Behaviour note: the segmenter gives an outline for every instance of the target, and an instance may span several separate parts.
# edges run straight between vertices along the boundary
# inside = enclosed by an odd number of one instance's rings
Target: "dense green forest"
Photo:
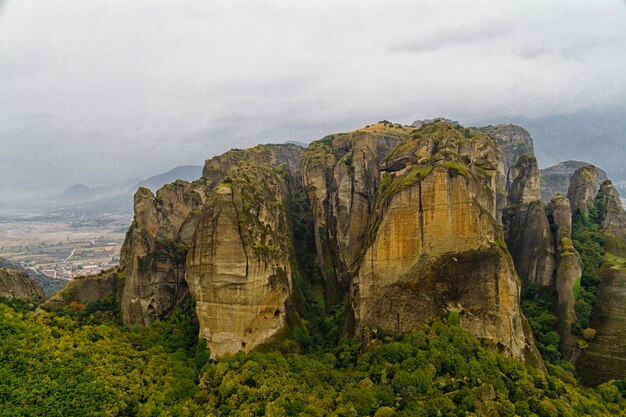
[[[110,300],[87,306],[75,304],[52,313],[38,308],[32,303],[3,299],[0,308],[0,416],[357,416],[444,416],[449,415],[536,416],[620,415],[626,407],[626,381],[612,381],[592,390],[577,385],[573,369],[550,364],[548,374],[491,351],[488,342],[482,343],[453,322],[432,321],[416,331],[397,338],[388,337],[375,348],[365,348],[355,341],[343,340],[332,347],[310,348],[307,354],[259,353],[228,355],[216,362],[210,361],[204,343],[197,341],[197,327],[190,302],[172,318],[143,328],[122,326],[115,320],[115,304]]]

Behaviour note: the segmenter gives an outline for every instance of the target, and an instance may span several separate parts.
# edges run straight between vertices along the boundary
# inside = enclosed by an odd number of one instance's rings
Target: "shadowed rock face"
[[[622,257],[626,257],[626,244],[623,243],[626,241],[626,213],[623,208],[620,196],[618,192],[611,182],[607,179],[602,185],[598,193],[598,198],[601,202],[603,209],[600,220],[600,226],[602,231],[606,236],[605,243],[607,251],[614,254]]]
[[[509,204],[503,211],[503,221],[505,232],[505,240],[514,261],[515,267],[525,286],[531,283],[536,283],[545,292],[550,293],[553,285],[553,277],[556,266],[556,257],[553,237],[543,204],[540,200],[540,194],[539,173],[535,157],[531,155],[522,155],[515,166],[516,176],[509,190],[508,197]]]
[[[600,226],[605,238],[605,249],[608,255],[599,272],[600,278],[596,300],[590,322],[590,327],[596,330],[596,338],[590,342],[577,364],[577,369],[584,383],[588,385],[595,386],[611,379],[622,379],[626,377],[626,313],[626,264],[623,259],[626,255],[626,214],[622,207],[619,194],[610,181],[604,181],[598,193],[597,200],[601,203]],[[616,255],[623,258],[615,258]]]
[[[358,255],[361,251],[364,238],[376,193],[380,186],[379,164],[392,148],[408,135],[409,128],[379,123],[367,128],[346,134],[332,135],[311,144],[303,153],[302,169],[305,188],[311,203],[315,225],[316,261],[327,284],[327,301],[331,304],[336,304],[342,300]]]
[[[19,271],[2,268],[0,268],[0,296],[11,298],[31,298],[37,300],[43,300],[44,296],[43,289],[33,280],[26,273]]]
[[[147,188],[139,188],[135,195],[134,202],[135,217],[127,235],[121,251],[120,263],[121,275],[125,278],[120,307],[123,319],[126,323],[137,324],[148,324],[153,320],[166,318],[185,297],[189,293],[184,279],[186,254],[195,228],[202,203],[203,185],[178,180],[159,189],[155,197]]]
[[[459,312],[461,325],[477,336],[494,340],[506,353],[519,358],[530,357],[536,354],[531,336],[525,327],[519,305],[519,282],[509,255],[504,246],[500,230],[494,218],[496,207],[496,174],[498,163],[497,142],[487,135],[440,122],[424,126],[398,145],[381,164],[382,180],[366,237],[366,247],[351,287],[350,298],[356,335],[374,329],[393,332],[410,330],[429,316],[446,316],[451,312]]]
[[[576,170],[570,180],[567,196],[570,202],[572,213],[575,214],[578,209],[584,214],[588,214],[589,210],[589,207],[593,205],[596,196],[598,172],[596,167],[592,165],[586,165]]]
[[[285,329],[287,310],[292,290],[291,266],[293,251],[293,244],[288,215],[289,199],[289,179],[293,180],[286,169],[287,161],[277,166],[264,160],[242,160],[239,164],[231,166],[227,178],[210,193],[203,209],[187,260],[187,282],[196,301],[196,310],[200,326],[200,336],[205,338],[212,354],[217,356],[241,350],[248,351],[269,340]],[[279,163],[283,155],[278,153],[276,159]]]
[[[123,248],[120,277],[123,287],[120,305],[125,322],[144,324],[170,314],[189,290],[195,298],[200,332],[214,355],[246,350],[278,340],[291,330],[294,295],[294,247],[291,226],[291,191],[302,182],[310,201],[315,228],[316,260],[325,278],[326,305],[336,305],[343,301],[348,287],[352,322],[345,329],[361,336],[369,326],[389,331],[406,331],[429,317],[460,313],[460,324],[479,337],[492,339],[504,353],[542,365],[519,309],[519,281],[495,218],[500,158],[497,141],[484,133],[441,122],[426,124],[418,129],[384,122],[346,134],[332,135],[316,142],[304,151],[296,145],[262,145],[246,150],[234,150],[206,161],[202,179],[189,183],[177,182],[153,194],[141,188],[135,198],[135,218]]]
[[[572,333],[572,326],[576,320],[574,286],[576,281],[580,279],[582,272],[580,257],[573,245],[571,240],[572,218],[572,213],[569,200],[565,197],[559,194],[552,199],[551,206],[555,229],[555,238],[557,253],[557,268],[554,283],[554,289],[556,297],[556,311],[558,320],[557,329],[561,339],[560,349],[565,359],[570,358],[576,346],[576,338]]]
[[[589,346],[577,363],[577,371],[586,385],[595,386],[612,379],[623,379],[626,375],[626,318],[626,270],[624,266],[606,268],[600,272],[602,282],[598,290],[596,302],[590,324],[597,332],[595,340],[589,343]]]
[[[527,131],[523,128],[519,126],[507,124],[479,128],[479,130],[488,134],[497,140],[500,156],[497,173],[497,181],[498,185],[496,197],[496,220],[500,222],[503,208],[508,204],[507,199],[508,192],[516,176],[515,170],[515,166],[519,158],[525,155],[534,154],[534,148],[532,139]]]
[[[592,165],[586,162],[569,160],[571,161],[566,161],[560,162],[550,167],[546,168],[540,170],[541,182],[541,198],[544,203],[548,204],[554,196],[558,194],[567,195],[568,188],[570,183],[570,179],[576,170],[584,166]],[[598,168],[597,188],[600,184],[608,178],[606,172]]]

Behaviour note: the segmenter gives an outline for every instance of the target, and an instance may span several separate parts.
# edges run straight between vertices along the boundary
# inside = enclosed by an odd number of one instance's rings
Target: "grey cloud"
[[[264,2],[226,1],[207,2],[138,0],[131,2],[100,0],[78,2],[71,0],[0,0],[0,188],[56,188],[79,182],[94,184],[153,174],[180,164],[195,164],[232,147],[246,147],[261,142],[316,139],[329,132],[350,130],[384,118],[407,123],[419,117],[445,116],[466,122],[503,116],[539,116],[626,101],[626,15],[622,2],[520,1],[479,0],[468,2],[431,0],[385,3],[372,1]]]

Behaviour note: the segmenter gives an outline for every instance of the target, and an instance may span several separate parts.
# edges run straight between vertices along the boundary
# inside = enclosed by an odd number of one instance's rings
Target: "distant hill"
[[[160,188],[164,185],[172,182],[178,179],[181,179],[187,181],[193,181],[201,177],[203,168],[202,166],[187,165],[185,166],[178,166],[169,171],[168,172],[156,175],[139,182],[132,190],[133,193],[140,186],[151,189],[153,192]]]
[[[590,164],[586,162],[570,160],[561,162],[550,167],[546,168],[540,170],[541,186],[541,198],[544,203],[548,203],[552,197],[559,193],[563,195],[567,195],[570,178],[578,168]],[[597,184],[598,188],[608,177],[606,172],[598,167],[598,175]]]
[[[58,198],[62,200],[68,202],[80,202],[92,200],[97,197],[96,192],[91,188],[85,185],[81,184],[75,184],[63,192]]]
[[[93,187],[77,184],[64,191],[57,199],[58,211],[86,215],[95,215],[103,213],[114,213],[133,214],[133,196],[138,187],[146,187],[155,192],[164,185],[179,179],[190,181],[196,180],[202,176],[203,166],[186,165],[176,167],[167,172],[153,176],[143,180],[133,179],[117,184],[107,186]]]

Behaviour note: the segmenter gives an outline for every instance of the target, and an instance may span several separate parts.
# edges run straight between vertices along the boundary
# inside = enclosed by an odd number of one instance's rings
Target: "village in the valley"
[[[51,221],[37,218],[22,219],[18,218],[0,219],[0,257],[8,261],[18,263],[24,268],[57,280],[70,280],[80,276],[95,275],[118,264],[120,251],[129,221],[128,216],[110,216],[103,219],[84,218],[72,219],[58,218]]]

